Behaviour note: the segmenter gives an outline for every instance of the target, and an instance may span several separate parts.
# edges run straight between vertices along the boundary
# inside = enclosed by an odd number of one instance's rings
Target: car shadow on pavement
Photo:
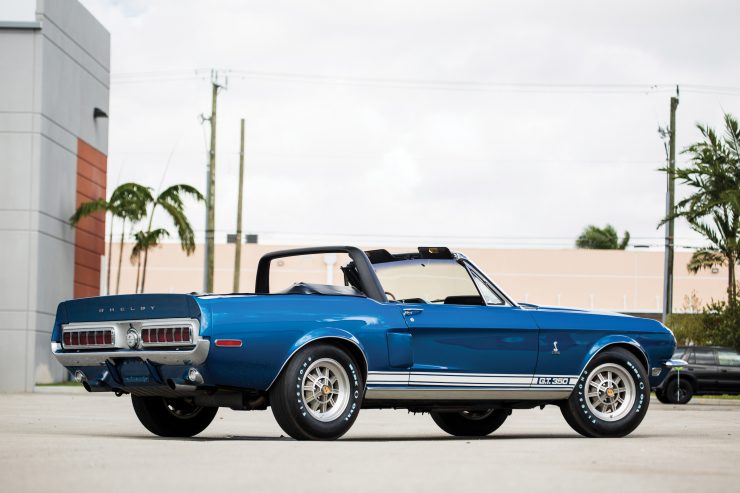
[[[346,437],[338,439],[339,442],[430,442],[488,441],[505,440],[548,439],[577,439],[582,437],[573,434],[545,435],[532,434],[534,435],[503,435],[497,436],[475,437],[433,436],[389,436],[367,437]],[[230,441],[296,441],[289,437],[283,436],[278,437],[260,436],[229,435],[222,437],[209,437],[173,438],[151,437],[151,439],[160,440],[199,441],[205,442]]]
[[[438,436],[411,436],[405,435],[387,436],[351,436],[338,439],[339,442],[365,442],[369,443],[378,442],[441,442],[523,440],[564,439],[580,439],[585,438],[575,433],[553,434],[534,434],[504,434],[481,437],[459,437],[442,435]],[[197,442],[227,442],[231,441],[260,442],[296,441],[292,438],[284,435],[274,436],[230,435],[216,436],[174,437],[162,437],[146,434],[122,434],[108,433],[103,436],[110,439],[139,440],[168,441]],[[96,433],[64,432],[60,431],[52,434],[83,437],[104,437]],[[635,434],[625,438],[630,440],[645,438],[666,437],[664,435]]]

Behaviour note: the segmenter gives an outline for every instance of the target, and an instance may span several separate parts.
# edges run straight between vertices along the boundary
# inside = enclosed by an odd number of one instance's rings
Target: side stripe
[[[397,385],[401,384],[412,386],[479,387],[490,387],[513,388],[569,389],[574,387],[578,380],[578,376],[570,375],[551,375],[493,374],[448,372],[431,372],[369,371],[367,381],[368,385]]]

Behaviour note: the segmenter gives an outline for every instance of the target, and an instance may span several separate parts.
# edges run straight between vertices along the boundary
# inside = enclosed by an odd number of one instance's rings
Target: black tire
[[[625,349],[615,348],[598,354],[594,357],[580,376],[577,385],[569,398],[561,404],[561,411],[568,424],[576,431],[585,437],[620,437],[628,435],[641,423],[649,406],[650,388],[646,370],[638,358]],[[594,388],[591,382],[591,375],[595,380],[608,371],[620,378],[617,385],[600,383],[596,390],[588,392],[594,396],[587,396],[587,387]],[[628,397],[627,403],[610,406],[606,401],[615,402],[621,393]],[[604,401],[594,403],[591,399],[600,399]]]
[[[213,420],[218,410],[218,407],[201,407],[190,404],[184,399],[170,399],[159,397],[141,397],[132,395],[131,399],[136,415],[144,427],[154,434],[163,437],[191,437],[205,430]]]
[[[442,412],[430,412],[431,416],[435,423],[444,431],[453,436],[468,437],[479,437],[488,435],[498,429],[512,412],[508,410],[497,409],[486,411]]]
[[[679,379],[674,377],[667,383],[665,391],[665,396],[668,403],[683,405],[688,403],[692,399],[694,392],[693,385],[688,380],[683,378]]]
[[[655,392],[656,397],[658,401],[664,404],[670,404],[670,402],[667,398],[665,394],[665,390],[663,389],[656,389]]]
[[[289,435],[297,440],[331,440],[339,438],[351,428],[359,413],[364,395],[364,381],[362,372],[356,361],[346,352],[340,348],[329,344],[320,343],[310,345],[297,352],[285,367],[270,390],[269,398],[273,414],[281,428]],[[325,380],[317,375],[334,375],[335,381]],[[305,374],[305,387],[313,387],[313,390],[303,390]],[[310,376],[319,377],[312,381]]]

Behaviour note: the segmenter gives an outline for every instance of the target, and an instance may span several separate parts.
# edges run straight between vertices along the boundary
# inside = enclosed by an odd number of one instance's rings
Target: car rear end
[[[87,390],[93,392],[105,391],[143,396],[150,395],[174,397],[195,390],[207,373],[206,360],[209,352],[208,321],[194,296],[181,294],[144,294],[98,297],[67,301],[59,304],[51,341],[51,350],[59,362],[68,369]]]

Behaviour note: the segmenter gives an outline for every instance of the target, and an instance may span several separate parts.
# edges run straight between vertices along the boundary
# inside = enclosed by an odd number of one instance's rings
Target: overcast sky
[[[245,231],[260,233],[266,241],[330,241],[505,246],[570,246],[584,225],[612,223],[621,232],[628,228],[638,244],[662,244],[662,230],[655,229],[665,209],[664,149],[656,128],[668,122],[670,97],[681,83],[677,136],[680,149],[697,137],[696,120],[719,126],[723,110],[740,114],[740,66],[738,60],[740,4],[732,1],[571,2],[413,1],[338,2],[318,1],[81,0],[108,29],[112,39],[112,77],[110,110],[109,187],[132,180],[156,187],[184,181],[205,190],[208,126],[200,123],[197,115],[210,113],[209,69],[214,66],[228,75],[228,88],[219,95],[217,161],[217,242],[235,229],[240,117],[246,118]],[[678,244],[701,244],[684,224],[677,225]],[[202,206],[191,206],[191,219],[201,235],[204,226]]]

